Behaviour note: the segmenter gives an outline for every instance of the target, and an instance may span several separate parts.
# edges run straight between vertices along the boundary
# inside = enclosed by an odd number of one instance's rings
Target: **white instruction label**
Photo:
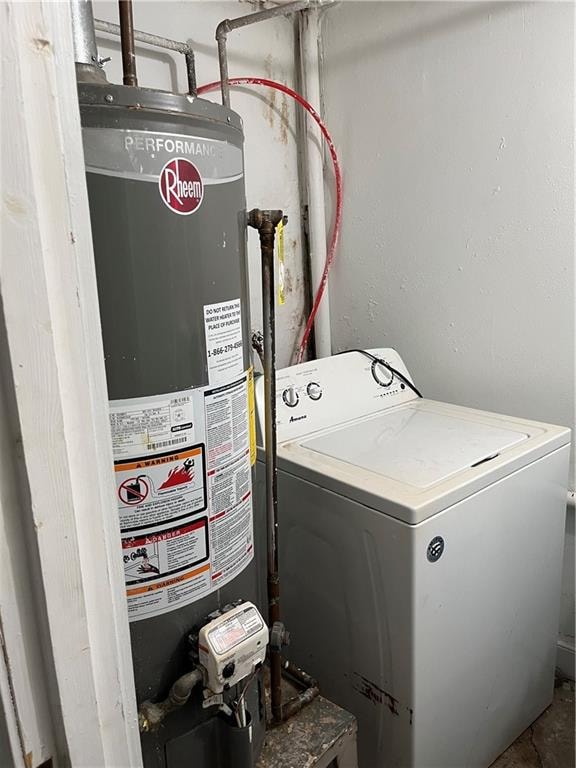
[[[248,383],[248,372],[220,387],[209,386],[168,395],[111,402],[111,410],[118,509],[122,536],[122,550],[130,621],[140,620],[180,608],[216,590],[243,570],[253,557],[252,487]],[[171,441],[185,435],[184,447],[170,447]]]
[[[192,389],[170,394],[109,401],[109,411],[113,450],[115,459],[150,454],[165,451],[169,448],[191,444],[195,442]]]
[[[243,351],[241,305],[240,299],[212,304],[204,306],[204,317],[208,378],[210,385],[219,385],[230,381],[241,375],[243,371]]]
[[[205,390],[205,422],[208,474],[208,492],[210,515],[210,536],[212,551],[212,584],[219,587],[226,583],[244,568],[253,557],[252,482],[249,436],[247,374],[238,381],[218,388]]]
[[[233,616],[220,624],[208,633],[208,637],[211,644],[216,652],[221,655],[230,651],[244,639],[260,631],[264,627],[263,622],[255,609],[252,608],[242,614]]]

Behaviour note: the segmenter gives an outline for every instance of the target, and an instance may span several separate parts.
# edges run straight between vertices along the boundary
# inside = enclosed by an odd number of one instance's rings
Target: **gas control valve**
[[[249,602],[243,602],[205,624],[199,631],[198,638],[199,661],[205,673],[205,687],[216,694],[221,693],[251,675],[255,668],[264,663],[268,641],[268,629],[262,617],[255,606]]]

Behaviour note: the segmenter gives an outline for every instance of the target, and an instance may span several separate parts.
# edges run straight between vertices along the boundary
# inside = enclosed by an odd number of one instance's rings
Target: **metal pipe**
[[[178,41],[142,31],[134,29],[133,31],[135,40],[152,46],[174,51],[184,55],[185,56],[188,82],[188,90],[190,95],[196,96],[197,92],[197,87],[194,50],[189,43]],[[94,19],[94,26],[97,31],[104,32],[111,35],[120,36],[121,29],[119,25],[99,19]]]
[[[267,548],[268,602],[268,620],[270,626],[280,621],[280,597],[278,563],[277,447],[276,424],[276,367],[275,322],[274,261],[274,245],[276,226],[284,218],[282,211],[253,209],[248,215],[248,225],[258,230],[260,239],[262,266],[263,338],[264,362],[265,430]],[[281,659],[280,648],[270,646],[271,701],[272,715],[275,722],[282,722]]]
[[[323,275],[327,255],[326,216],[325,211],[323,145],[320,129],[314,121],[306,121],[304,128],[304,135],[306,186],[306,194],[308,206],[309,255],[311,275],[312,301],[317,294]],[[316,106],[320,110],[321,96],[319,70],[320,60],[320,8],[312,8],[305,14],[301,14],[300,23],[300,55],[302,74],[303,95],[308,102]],[[319,305],[314,324],[314,340],[316,358],[331,356],[331,336],[329,290],[325,289],[321,304]]]
[[[219,61],[222,101],[223,105],[230,107],[230,94],[227,52],[227,36],[230,31],[283,15],[288,15],[308,8],[312,0],[299,0],[243,16],[233,19],[226,19],[219,23],[216,29],[215,37],[218,45],[218,55]]]
[[[138,86],[136,67],[135,42],[134,37],[133,12],[132,0],[118,0],[119,8],[120,30],[123,71],[123,83],[127,86]]]
[[[287,720],[301,710],[305,706],[315,699],[319,694],[319,688],[317,685],[313,687],[307,688],[295,697],[287,702],[283,706],[283,717],[284,721]]]
[[[221,96],[223,105],[230,108],[230,94],[229,75],[226,44],[226,36],[227,32],[223,33],[219,36],[220,24],[216,33],[220,74]]]
[[[82,64],[98,67],[98,57],[91,0],[71,0],[70,6],[73,34],[73,39],[75,62]]]
[[[318,682],[311,676],[303,670],[291,662],[284,663],[284,675],[290,680],[304,686],[304,690],[283,705],[283,719],[287,720],[298,712],[306,705],[315,699],[320,693]]]
[[[197,86],[195,62],[195,57],[194,52],[191,48],[186,52],[184,54],[185,58],[189,95],[196,97],[197,93]]]
[[[139,727],[141,732],[155,731],[161,724],[166,716],[174,710],[182,707],[188,700],[194,687],[204,680],[202,673],[199,669],[195,669],[183,675],[174,682],[167,696],[163,701],[156,703],[149,701],[144,701],[139,708]]]
[[[287,661],[284,665],[285,676],[302,685],[308,688],[318,687],[318,683],[311,675],[303,670],[292,662]]]

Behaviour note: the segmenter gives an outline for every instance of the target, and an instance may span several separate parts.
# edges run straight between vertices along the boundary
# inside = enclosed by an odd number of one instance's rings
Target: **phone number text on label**
[[[213,357],[228,353],[229,352],[239,348],[242,346],[242,339],[233,344],[229,344],[224,346],[213,348],[215,349],[208,350],[208,357]]]

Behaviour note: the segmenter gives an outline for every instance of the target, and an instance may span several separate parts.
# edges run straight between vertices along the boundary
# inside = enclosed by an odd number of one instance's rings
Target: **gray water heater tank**
[[[255,455],[246,256],[245,200],[242,123],[238,115],[226,108],[198,98],[98,82],[78,85],[108,389],[122,547],[118,553],[124,564],[137,700],[162,700],[177,677],[190,670],[195,656],[188,636],[212,611],[241,598],[263,607],[263,542],[253,540],[264,528],[253,521],[252,486]],[[229,724],[213,708],[203,709],[201,687],[181,710],[171,713],[157,732],[142,734],[145,768],[179,768],[192,764],[201,768],[241,765]],[[264,733],[264,712],[261,679],[256,675],[247,694],[254,757]]]

